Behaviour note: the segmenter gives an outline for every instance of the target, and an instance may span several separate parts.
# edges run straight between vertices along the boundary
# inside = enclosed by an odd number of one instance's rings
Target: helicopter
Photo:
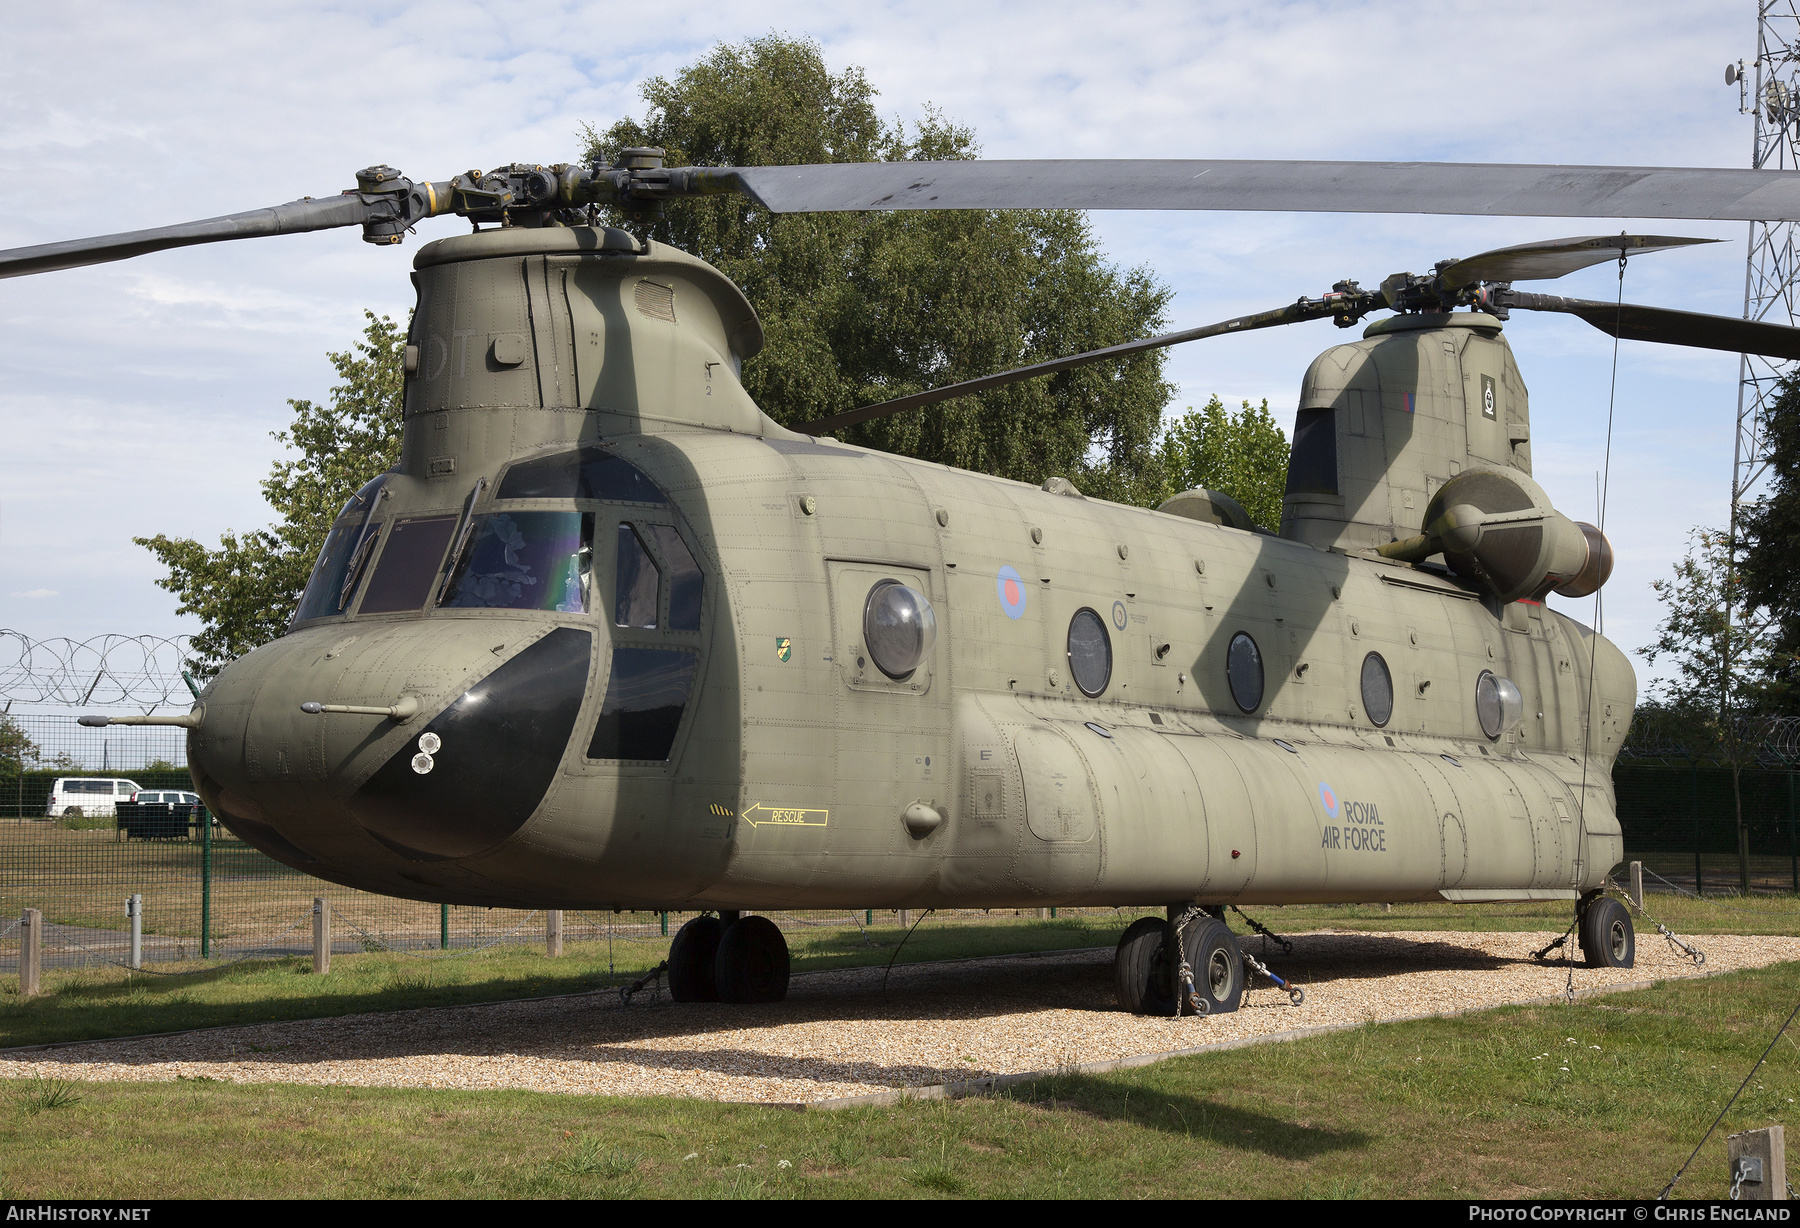
[[[1119,1005],[1146,1014],[1234,1011],[1247,974],[1224,907],[1257,903],[1568,900],[1590,965],[1633,964],[1631,917],[1602,889],[1623,851],[1609,771],[1636,705],[1636,676],[1618,647],[1543,602],[1598,591],[1613,565],[1605,535],[1560,513],[1532,478],[1527,389],[1502,330],[1512,310],[1568,313],[1615,336],[1800,359],[1800,328],[1535,293],[1513,284],[1706,240],[1634,235],[1581,237],[1500,249],[1210,325],[1035,364],[786,429],[761,413],[739,378],[763,342],[757,315],[738,287],[701,259],[597,221],[602,205],[641,220],[678,198],[737,192],[776,212],[921,208],[1161,208],[1735,219],[1800,218],[1796,172],[1406,163],[977,161],[671,169],[658,149],[626,149],[612,165],[518,164],[429,183],[371,166],[350,192],[187,224],[0,252],[0,277],[55,271],[179,246],[355,225],[373,245],[395,245],[419,221],[455,213],[473,232],[427,243],[413,260],[418,302],[406,342],[402,459],[356,492],[335,519],[285,635],[224,666],[185,714],[81,719],[184,726],[195,788],[236,836],[312,876],[394,896],[467,905],[698,911],[672,941],[666,973],[676,1001],[774,1002],[787,992],[789,953],[766,912],[780,908],[1106,906],[1164,909],[1125,930],[1113,965]],[[1316,358],[1302,380],[1280,531],[1262,529],[1227,493],[1190,489],[1151,511],[1088,498],[1064,477],[1033,486],[846,445],[831,435],[848,424],[1147,349],[1320,318],[1348,328],[1388,312]]]

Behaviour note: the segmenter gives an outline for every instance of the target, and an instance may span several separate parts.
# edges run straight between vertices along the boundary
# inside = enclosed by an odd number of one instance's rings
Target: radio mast
[[[1758,0],[1757,56],[1748,67],[1741,60],[1726,69],[1726,82],[1740,88],[1740,112],[1753,115],[1752,169],[1800,169],[1795,139],[1800,122],[1800,0]],[[1744,318],[1788,325],[1796,322],[1796,284],[1800,279],[1800,253],[1796,249],[1796,222],[1749,222]],[[1745,354],[1741,362],[1731,495],[1731,542],[1735,545],[1738,508],[1767,470],[1767,412],[1778,393],[1779,370],[1773,360]]]

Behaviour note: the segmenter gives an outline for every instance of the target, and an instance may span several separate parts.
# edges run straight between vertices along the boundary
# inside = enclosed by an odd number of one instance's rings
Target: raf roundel
[[[1339,817],[1339,799],[1332,787],[1325,782],[1321,781],[1318,787],[1319,798],[1327,816],[1333,818]]]
[[[1021,576],[1011,565],[1004,565],[999,570],[997,580],[997,589],[999,600],[1003,610],[1010,619],[1019,620],[1025,612],[1027,601],[1027,591]]]

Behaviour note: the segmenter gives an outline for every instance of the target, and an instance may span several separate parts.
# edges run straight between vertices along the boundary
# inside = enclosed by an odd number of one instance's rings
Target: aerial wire
[[[1583,718],[1583,747],[1581,786],[1577,800],[1580,847],[1577,860],[1586,860],[1588,835],[1585,818],[1591,749],[1598,643],[1603,630],[1603,583],[1595,592],[1594,624],[1589,637],[1590,658]],[[1606,436],[1603,465],[1598,487],[1598,530],[1603,543],[1610,484],[1610,460],[1614,426],[1620,332],[1622,328],[1623,281],[1628,259],[1626,249],[1621,246],[1618,264],[1618,285]],[[1573,1003],[1573,974],[1572,953],[1565,943],[1563,956],[1568,965],[1564,1000]],[[1582,916],[1578,911],[1577,924]]]
[[[1800,1013],[1800,1005],[1798,1003],[1747,1074],[1737,1090],[1727,1102],[1688,1158],[1677,1172],[1658,1194],[1657,1201],[1664,1201],[1707,1141],[1765,1061],[1776,1043]]]

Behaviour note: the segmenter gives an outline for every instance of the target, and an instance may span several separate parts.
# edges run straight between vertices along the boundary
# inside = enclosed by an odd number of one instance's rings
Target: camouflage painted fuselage
[[[1358,554],[1430,495],[1432,457],[1461,446],[1471,465],[1519,463],[1521,439],[1424,431],[1471,412],[1460,387],[1425,385],[1390,409],[1374,373],[1388,351],[1466,337],[1518,388],[1505,410],[1523,425],[1523,389],[1496,326],[1378,332],[1324,378],[1310,374],[1301,408],[1327,412],[1343,467],[1374,422],[1393,489],[1356,486],[1291,493],[1289,539],[1093,500],[803,437],[769,423],[741,389],[736,372],[760,344],[760,328],[739,291],[702,261],[613,232],[548,229],[489,232],[430,244],[419,255],[402,459],[372,517],[356,508],[343,519],[346,542],[368,521],[375,545],[342,610],[311,593],[294,630],[226,668],[202,695],[189,758],[206,801],[243,837],[306,872],[366,889],[444,902],[541,907],[710,908],[978,906],[1568,897],[1596,885],[1621,854],[1609,769],[1634,704],[1634,675],[1615,646],[1539,604],[1495,605],[1440,573]],[[464,517],[527,523],[579,523],[585,545],[559,609],[438,604],[453,535]],[[881,579],[898,579],[930,597],[940,633],[926,664],[900,680],[876,669],[862,641],[865,595]],[[1093,696],[1070,675],[1069,624],[1082,609],[1096,613],[1109,635],[1111,674]],[[554,494],[508,474],[580,446],[613,477]],[[1473,688],[1484,670],[1513,679],[1526,699],[1522,724],[1489,738],[1478,723]],[[1229,643],[1247,634],[1262,660],[1263,693],[1246,713],[1226,676]],[[1364,709],[1363,669],[1377,652],[1392,682],[1391,716],[1379,727]],[[415,718],[301,713],[300,702],[386,706],[406,695],[422,701]],[[661,583],[623,565],[617,552],[642,548]],[[1396,493],[1416,460],[1419,498]]]

